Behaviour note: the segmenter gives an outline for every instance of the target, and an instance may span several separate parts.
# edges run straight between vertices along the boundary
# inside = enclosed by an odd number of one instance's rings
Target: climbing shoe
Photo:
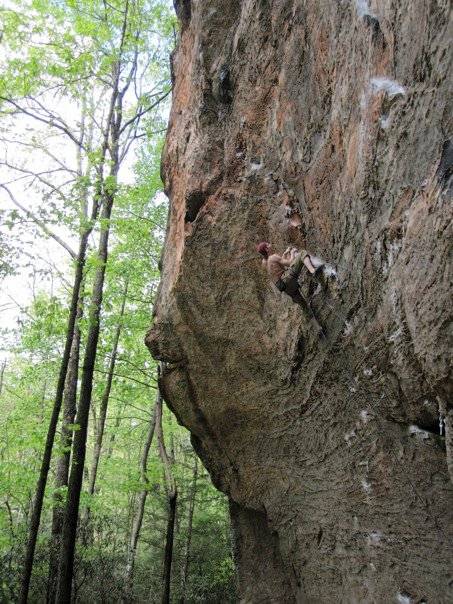
[[[312,298],[316,294],[326,291],[327,287],[327,281],[323,270],[325,265],[322,265],[316,268],[315,272],[311,274],[311,278],[309,282],[308,293],[308,299]]]
[[[321,325],[313,314],[312,317],[311,321],[314,330],[320,340],[324,340],[327,338],[327,334],[323,327]]]

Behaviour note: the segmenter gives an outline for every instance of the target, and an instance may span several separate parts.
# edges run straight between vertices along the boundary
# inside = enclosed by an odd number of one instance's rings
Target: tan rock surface
[[[174,95],[162,173],[171,202],[160,293],[147,343],[155,357],[167,363],[162,383],[165,399],[182,423],[191,430],[195,446],[217,486],[230,496],[241,595],[244,602],[453,602],[453,486],[448,472],[447,457],[452,477],[451,272],[451,108],[451,25],[447,1],[306,0],[179,0],[178,5],[183,24],[181,42],[173,60]],[[310,249],[338,269],[325,294],[317,293],[312,302],[329,333],[326,343],[316,339],[299,308],[267,282],[255,252],[256,242],[265,239],[282,251],[289,243]],[[439,414],[447,414],[447,439],[439,434]]]

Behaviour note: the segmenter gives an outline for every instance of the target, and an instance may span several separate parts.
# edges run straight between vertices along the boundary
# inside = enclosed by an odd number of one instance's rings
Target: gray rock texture
[[[174,95],[163,165],[163,178],[171,201],[160,291],[147,343],[154,356],[166,363],[161,385],[168,405],[192,434],[193,443],[217,486],[229,496],[242,602],[373,603],[445,603],[453,601],[453,429],[451,343],[452,144],[450,16],[448,0],[241,0],[182,0],[177,3],[182,26],[181,42],[173,57]],[[272,286],[263,270],[254,245],[264,239],[281,251],[290,244],[309,249],[332,267],[326,291],[315,291],[311,302],[328,333],[326,342],[318,339],[298,306]],[[310,278],[304,274],[300,286],[307,296]]]

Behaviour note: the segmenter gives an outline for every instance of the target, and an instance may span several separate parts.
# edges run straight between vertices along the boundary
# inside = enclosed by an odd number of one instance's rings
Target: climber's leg
[[[296,257],[282,277],[282,279],[286,284],[292,281],[297,281],[298,278],[303,268],[304,264],[304,260],[303,251],[296,256]]]
[[[297,255],[289,267],[282,276],[281,280],[285,285],[287,287],[294,284],[294,286],[298,288],[298,279],[301,272],[305,264],[305,260],[309,257],[306,250],[301,250]]]
[[[320,284],[323,291],[327,288],[327,283],[325,274],[324,269],[324,265],[321,265],[317,267],[312,275],[313,281]]]
[[[326,337],[326,333],[317,319],[311,307],[300,293],[299,288],[296,289],[291,287],[284,292],[290,296],[294,303],[298,304],[302,309],[305,316],[308,322],[312,324],[315,331],[319,337],[324,338]]]

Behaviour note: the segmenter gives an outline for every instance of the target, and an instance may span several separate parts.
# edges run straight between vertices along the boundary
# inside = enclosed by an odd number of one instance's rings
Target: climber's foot
[[[314,329],[316,334],[320,340],[324,340],[327,339],[327,335],[326,332],[320,324],[316,321],[314,324]]]
[[[322,284],[324,280],[323,278],[324,276],[324,264],[322,264],[316,268],[312,274],[313,278]]]

